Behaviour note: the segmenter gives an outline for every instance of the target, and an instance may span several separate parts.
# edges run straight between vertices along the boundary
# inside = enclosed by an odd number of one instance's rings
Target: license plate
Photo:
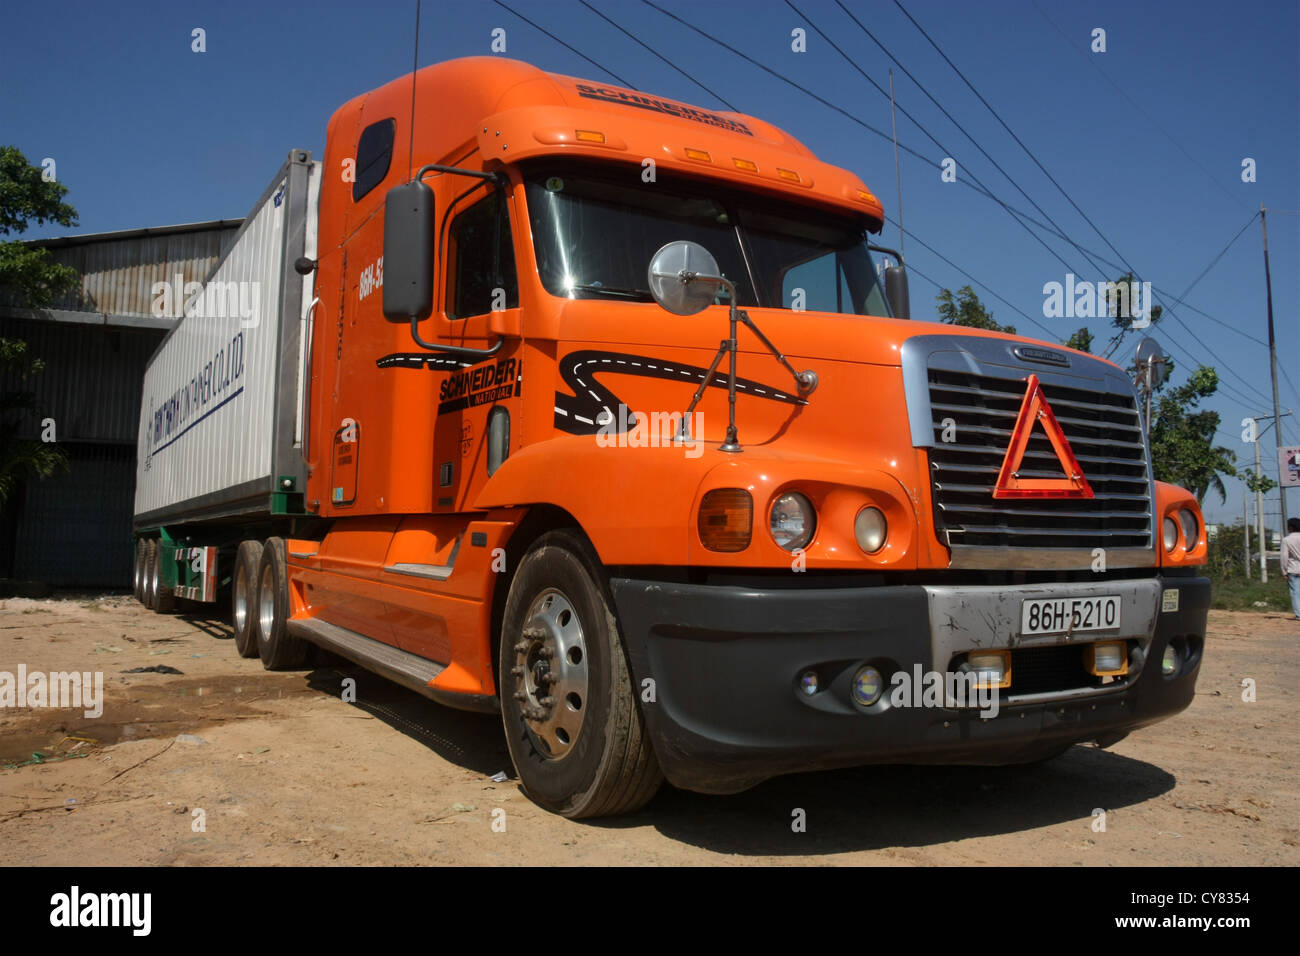
[[[1039,635],[1117,629],[1121,624],[1121,598],[1116,595],[1087,597],[1035,599],[1022,601],[1021,635]]]

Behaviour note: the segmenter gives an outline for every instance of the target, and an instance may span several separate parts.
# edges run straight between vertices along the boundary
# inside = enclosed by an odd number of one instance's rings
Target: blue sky
[[[897,100],[941,146],[900,112],[898,139],[930,160],[902,153],[903,207],[914,316],[931,318],[937,288],[971,284],[998,320],[1036,337],[1063,340],[1084,321],[1043,317],[1044,282],[1117,277],[1120,256],[1156,287],[1167,314],[1154,333],[1181,365],[1175,383],[1198,361],[1218,367],[1225,383],[1210,405],[1223,415],[1219,440],[1248,464],[1254,451],[1239,438],[1244,415],[1270,413],[1265,303],[1260,228],[1257,218],[1179,305],[1177,301],[1264,203],[1268,219],[1279,364],[1281,407],[1300,410],[1300,324],[1297,320],[1300,205],[1300,15],[1296,2],[1172,3],[1010,0],[979,3],[902,0],[904,6],[1099,229],[1100,236],[1020,147],[892,0],[844,0],[845,5],[1103,271],[1066,242],[1034,228],[1060,260],[1000,206],[967,185],[976,177],[1003,202],[1043,218],[905,74],[895,69]],[[77,228],[33,228],[29,238],[244,216],[290,148],[322,150],[327,119],[343,101],[411,69],[414,0],[398,3],[124,2],[9,4],[0,45],[6,85],[0,100],[0,142],[18,146],[33,163],[52,156],[81,218]],[[890,60],[832,0],[771,0],[738,3],[656,0],[661,6],[880,130],[889,131],[889,103],[816,32],[818,27],[867,74],[886,87]],[[637,0],[590,0],[591,4],[726,100],[793,133],[822,158],[858,172],[896,220],[898,205],[891,143]],[[493,28],[506,29],[506,54],[550,70],[609,81],[607,74],[494,2],[424,2],[419,63],[490,53]],[[511,7],[638,88],[708,107],[723,105],[575,0],[508,0]],[[1211,521],[1240,518],[1243,486],[1230,480],[1226,506],[1210,494],[1205,503]],[[942,183],[936,163],[956,159],[958,183]],[[1284,419],[1284,437],[1300,446],[1300,418]],[[1266,472],[1277,474],[1270,430],[1263,447]],[[191,30],[206,30],[206,53],[191,52]],[[806,30],[807,52],[793,52],[791,30]],[[1255,159],[1256,183],[1242,183],[1242,160]],[[1106,30],[1106,52],[1090,51],[1095,28]],[[1116,360],[1129,359],[1137,336],[1129,335]],[[975,283],[922,244],[927,244],[980,281]],[[1300,515],[1300,494],[1291,491],[1289,514]],[[897,229],[887,225],[882,242],[897,243]],[[1264,508],[1276,524],[1276,492]]]

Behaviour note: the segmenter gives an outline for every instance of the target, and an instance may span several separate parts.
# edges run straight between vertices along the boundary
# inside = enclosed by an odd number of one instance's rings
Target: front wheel
[[[613,614],[603,571],[592,549],[576,531],[563,530],[546,533],[526,553],[511,584],[505,609],[499,658],[501,707],[509,750],[526,794],[542,807],[572,819],[636,811],[653,797],[663,780],[638,707],[617,621]]]

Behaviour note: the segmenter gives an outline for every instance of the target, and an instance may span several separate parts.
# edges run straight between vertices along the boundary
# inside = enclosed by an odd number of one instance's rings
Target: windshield
[[[730,193],[714,184],[658,175],[656,182],[642,182],[640,167],[621,168],[547,165],[531,168],[525,176],[531,230],[542,283],[550,294],[570,298],[601,298],[653,302],[647,287],[647,267],[653,254],[669,241],[691,240],[707,248],[717,260],[720,272],[736,286],[739,305],[884,316],[890,314],[866,244],[863,223],[812,207],[800,206],[741,192]],[[727,302],[725,291],[720,291],[717,302]]]

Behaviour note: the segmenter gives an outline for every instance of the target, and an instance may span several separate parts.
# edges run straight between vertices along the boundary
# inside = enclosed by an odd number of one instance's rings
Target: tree
[[[24,232],[32,222],[69,226],[77,224],[77,211],[62,200],[68,188],[44,175],[44,170],[31,165],[16,147],[0,147],[0,237]],[[20,438],[26,420],[39,414],[34,392],[21,388],[0,394],[0,507],[4,507],[23,478],[30,475],[43,479],[68,463],[65,455],[51,442]],[[41,309],[77,286],[78,276],[74,269],[54,262],[46,249],[32,248],[13,240],[0,242],[0,286],[25,306]],[[43,360],[29,355],[27,343],[21,339],[0,337],[0,366],[23,383],[43,369]]]
[[[1243,468],[1241,475],[1248,490],[1253,493],[1267,494],[1276,487],[1277,483],[1261,471],[1257,472],[1252,468]]]
[[[0,237],[23,233],[33,222],[43,224],[51,222],[66,226],[77,225],[77,211],[62,200],[68,188],[53,180],[47,180],[42,169],[31,165],[17,147],[0,147]],[[55,298],[75,288],[78,276],[75,269],[54,262],[46,249],[30,247],[15,241],[0,241],[0,286],[18,297],[26,307],[46,308]]]
[[[1235,452],[1212,443],[1220,422],[1219,413],[1208,410],[1195,411],[1201,400],[1213,394],[1218,386],[1218,374],[1212,367],[1200,367],[1194,371],[1182,385],[1166,390],[1162,384],[1153,403],[1150,439],[1153,471],[1156,479],[1183,486],[1193,492],[1200,503],[1211,489],[1225,502],[1226,493],[1221,476],[1237,476]]]
[[[999,324],[993,320],[993,314],[984,307],[971,287],[967,285],[959,289],[955,298],[951,290],[943,289],[937,297],[939,319],[945,323],[1014,334],[1017,330],[1012,326]]]
[[[4,509],[17,486],[28,475],[44,478],[52,475],[57,468],[67,469],[67,456],[52,442],[20,437],[27,414],[39,415],[39,409],[33,392],[13,390],[0,394],[0,510]],[[43,360],[29,356],[27,343],[21,340],[0,337],[0,367],[24,381],[44,368]]]
[[[1091,352],[1091,347],[1094,337],[1090,330],[1085,326],[1077,330],[1065,343],[1067,347],[1085,352]]]

